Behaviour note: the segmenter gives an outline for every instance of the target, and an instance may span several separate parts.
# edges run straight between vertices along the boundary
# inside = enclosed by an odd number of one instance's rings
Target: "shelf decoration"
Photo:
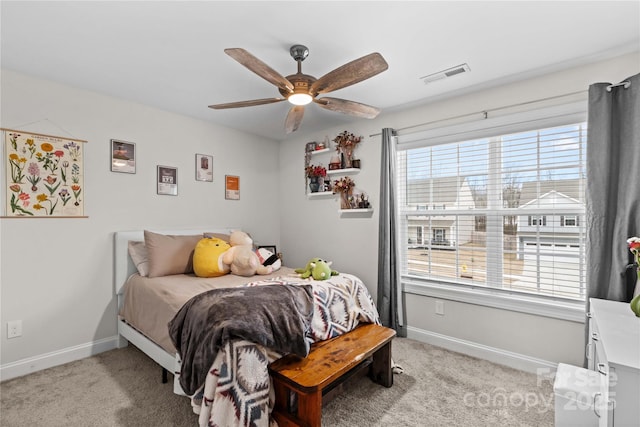
[[[340,164],[342,168],[350,168],[354,167],[352,162],[353,158],[353,151],[356,147],[362,140],[362,136],[358,136],[345,130],[338,135],[334,140],[336,151],[342,155],[344,159],[344,164]],[[359,160],[358,162],[358,168],[359,166]]]
[[[334,181],[333,186],[333,194],[340,194],[340,199],[341,209],[352,209],[353,196],[352,194],[355,183],[350,177],[346,176],[341,178]]]
[[[66,138],[8,129],[2,129],[5,134],[5,168],[6,172],[5,193],[6,216],[23,218],[38,217],[84,217],[84,185],[83,168],[84,140]]]
[[[319,165],[310,165],[305,167],[306,175],[309,180],[309,190],[313,193],[320,191],[325,191],[324,179],[327,175],[327,171],[325,167],[321,164]]]
[[[356,194],[353,195],[352,207],[355,209],[369,209],[370,207],[369,199],[367,194],[363,192],[362,193]]]

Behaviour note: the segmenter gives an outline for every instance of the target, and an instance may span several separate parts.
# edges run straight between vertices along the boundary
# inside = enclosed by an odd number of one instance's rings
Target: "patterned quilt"
[[[194,412],[199,413],[199,426],[241,427],[274,427],[278,425],[270,416],[274,401],[268,371],[268,364],[282,356],[273,350],[245,340],[232,340],[224,343],[223,348],[219,351],[202,387],[191,399]],[[378,313],[370,294],[360,279],[352,275],[342,273],[325,281],[305,280],[292,277],[281,277],[248,283],[247,286],[305,284],[313,286],[314,313],[307,339],[311,342],[329,339],[354,329],[360,323],[379,323]]]

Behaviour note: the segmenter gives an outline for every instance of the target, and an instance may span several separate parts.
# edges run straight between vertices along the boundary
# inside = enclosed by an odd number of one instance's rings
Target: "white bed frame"
[[[146,354],[163,368],[174,374],[173,392],[177,394],[185,395],[179,383],[180,361],[177,354],[171,354],[152,341],[139,331],[129,325],[118,315],[118,348],[126,347],[130,342]],[[144,230],[136,230],[134,231],[119,231],[114,233],[114,285],[118,302],[117,309],[119,314],[124,298],[124,284],[130,275],[137,272],[136,268],[128,253],[128,241],[144,241]],[[169,235],[192,235],[207,232],[229,234],[234,230],[241,230],[237,227],[200,227],[196,229],[166,230],[148,229],[152,232]]]

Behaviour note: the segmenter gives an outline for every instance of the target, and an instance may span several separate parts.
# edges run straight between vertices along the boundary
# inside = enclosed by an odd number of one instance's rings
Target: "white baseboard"
[[[529,356],[460,339],[413,327],[407,325],[407,337],[412,339],[430,344],[463,354],[479,358],[520,370],[536,374],[540,372],[539,369],[556,371],[557,367],[557,363],[535,358]]]
[[[88,357],[110,350],[117,348],[118,339],[117,335],[103,339],[63,349],[45,354],[0,365],[0,381],[3,381],[22,376],[35,372]]]
[[[464,354],[532,373],[538,373],[538,369],[545,368],[555,371],[557,363],[551,362],[512,352],[416,328],[407,325],[407,337],[419,341],[441,347]],[[95,355],[102,352],[118,348],[118,335],[103,339],[56,351],[6,364],[0,366],[0,381],[7,380]]]

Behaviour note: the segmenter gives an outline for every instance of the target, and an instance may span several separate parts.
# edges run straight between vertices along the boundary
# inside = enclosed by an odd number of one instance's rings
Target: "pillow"
[[[149,266],[148,278],[179,274],[184,274],[193,273],[193,262],[192,260],[195,247],[203,235],[164,235],[144,230],[145,244],[148,252]]]
[[[228,234],[212,232],[207,232],[203,233],[203,238],[215,238],[220,239],[228,243],[229,243],[230,239],[230,235]]]
[[[227,242],[218,238],[202,238],[197,244],[194,251],[193,261],[194,273],[199,277],[218,277],[227,274],[230,270],[229,265],[223,263],[223,254],[232,247]]]
[[[277,255],[270,251],[265,248],[258,248],[255,252],[257,255],[260,263],[264,266],[272,266],[272,271],[276,271],[280,269],[282,264],[281,259]]]
[[[148,252],[144,241],[128,241],[128,251],[130,256],[140,275],[144,277],[148,276],[149,267],[148,258]]]

